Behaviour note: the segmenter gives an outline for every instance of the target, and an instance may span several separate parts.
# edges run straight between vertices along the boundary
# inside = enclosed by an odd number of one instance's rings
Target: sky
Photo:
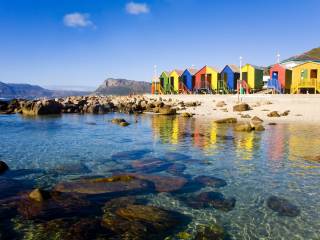
[[[108,77],[129,79],[143,81],[151,81],[156,64],[158,73],[165,70],[182,69],[193,66],[200,68],[205,65],[221,68],[227,64],[239,64],[239,57],[242,56],[243,62],[263,66],[269,65],[275,62],[277,53],[284,59],[320,46],[320,19],[319,14],[320,0],[147,0],[143,1],[111,0],[0,0],[0,81],[14,83],[28,83],[54,87],[84,86],[94,88],[103,82]]]

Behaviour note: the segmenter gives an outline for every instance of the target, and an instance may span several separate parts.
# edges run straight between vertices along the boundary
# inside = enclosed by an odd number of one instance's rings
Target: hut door
[[[207,87],[210,88],[211,88],[210,85],[211,87],[211,83],[212,75],[211,74],[207,74]]]
[[[311,79],[317,79],[317,72],[318,74],[317,69],[311,69],[310,76]]]
[[[174,85],[174,77],[170,77],[170,84],[172,88]]]
[[[247,72],[243,72],[242,75],[242,80],[243,80],[247,81],[248,79],[248,73]]]
[[[272,78],[272,79],[277,80],[278,80],[278,73],[276,70],[274,73],[273,71]]]
[[[205,81],[206,83],[206,78],[205,74],[201,74],[201,78],[200,81],[201,79],[200,88],[206,88],[206,84]]]

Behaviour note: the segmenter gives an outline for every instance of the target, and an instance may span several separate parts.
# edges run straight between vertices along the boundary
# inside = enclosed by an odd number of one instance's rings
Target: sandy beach
[[[167,99],[171,99],[174,101],[182,101],[186,102],[197,101],[201,102],[201,105],[197,107],[189,107],[185,110],[179,112],[187,112],[195,114],[194,117],[210,118],[214,120],[229,117],[236,117],[240,120],[248,120],[251,118],[242,118],[238,112],[233,112],[233,106],[237,104],[239,100],[243,103],[248,103],[252,109],[252,110],[240,113],[244,115],[248,114],[251,117],[257,116],[266,122],[301,123],[320,123],[320,95],[277,95],[256,94],[252,95],[240,95],[238,99],[238,95],[165,95],[157,96],[158,98]],[[280,114],[288,110],[290,110],[289,116],[273,117],[268,117],[267,114],[272,111],[276,111]],[[216,107],[217,103],[223,101],[227,104],[223,107]],[[148,97],[155,98],[155,95],[145,95]]]

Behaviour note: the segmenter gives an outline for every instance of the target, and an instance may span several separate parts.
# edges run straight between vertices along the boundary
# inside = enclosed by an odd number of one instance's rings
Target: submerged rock
[[[233,111],[242,112],[242,111],[246,111],[250,110],[250,106],[246,103],[241,103],[233,106]]]
[[[42,201],[46,200],[50,198],[50,193],[47,191],[37,188],[35,189],[31,192],[30,192],[28,196],[29,198],[29,199],[39,202],[44,202]]]
[[[280,117],[280,115],[277,111],[273,111],[269,113],[266,115],[269,117]]]
[[[78,181],[62,182],[55,186],[55,190],[59,192],[69,192],[87,194],[95,194],[114,193],[118,193],[136,191],[140,191],[148,189],[151,186],[147,182],[134,176],[130,175],[121,175],[105,178],[88,179],[76,180]]]
[[[125,120],[126,119],[121,118],[115,118],[111,120],[112,123],[117,124],[120,126],[127,126],[131,124],[129,123]]]
[[[171,161],[187,160],[190,159],[190,156],[180,153],[174,152],[167,152],[164,156],[165,159]]]
[[[147,154],[151,152],[150,150],[146,149],[139,149],[141,150],[137,150],[125,151],[116,153],[111,156],[111,159],[116,161],[127,160],[137,160],[142,158]]]
[[[270,196],[267,200],[267,207],[276,212],[281,216],[295,217],[299,215],[300,215],[300,211],[298,207],[295,205],[291,203],[286,199],[280,197],[274,196]]]
[[[146,172],[147,173],[163,171],[167,169],[168,169],[168,167],[172,165],[172,163],[161,160],[163,159],[154,158],[150,158],[152,159],[148,159],[136,160],[131,163],[132,168],[133,168],[138,171]]]
[[[241,132],[249,132],[255,129],[250,125],[252,124],[248,123],[240,123],[238,124],[234,127],[235,132],[236,131]]]
[[[202,226],[198,227],[197,232],[195,236],[194,240],[224,240],[225,238],[225,233],[223,228],[218,225],[214,224],[213,224],[209,226]]]
[[[158,207],[150,206],[128,203],[126,204],[122,201],[118,207],[113,206],[112,208],[108,207],[104,208],[104,213],[102,221],[102,225],[106,228],[119,235],[121,239],[163,239],[172,232],[173,232],[175,228],[185,222],[182,220],[187,218],[187,217],[177,212],[169,211]]]
[[[216,177],[210,176],[199,176],[195,178],[194,181],[203,185],[204,186],[209,186],[217,188],[223,187],[227,185],[227,182],[224,180]]]
[[[225,119],[220,119],[215,121],[215,123],[219,124],[230,123],[236,123],[237,121],[237,119],[235,118],[223,118]]]
[[[85,164],[81,163],[67,163],[63,164],[60,164],[56,166],[57,167],[53,169],[54,171],[60,174],[81,174],[90,173],[91,171]]]
[[[188,205],[194,208],[204,208],[213,207],[220,210],[225,211],[230,211],[235,207],[236,199],[232,197],[230,198],[225,198],[224,195],[218,192],[203,192],[197,195],[198,196],[188,198],[186,201]]]
[[[181,175],[184,171],[186,168],[187,167],[183,164],[179,163],[175,163],[171,165],[170,165],[167,170],[167,172],[172,174],[175,175]]]
[[[8,165],[3,161],[0,161],[0,174],[4,173],[5,172],[9,169]]]

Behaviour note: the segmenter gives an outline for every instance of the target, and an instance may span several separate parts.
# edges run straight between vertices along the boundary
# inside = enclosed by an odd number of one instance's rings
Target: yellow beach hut
[[[173,85],[173,89],[175,93],[179,93],[179,84],[180,76],[182,75],[183,71],[181,70],[174,70],[170,73],[169,77],[169,81],[171,85],[172,87]]]
[[[292,78],[291,93],[315,93],[320,92],[320,63],[316,62],[306,62],[292,68]]]
[[[241,69],[242,73],[242,80],[245,80],[247,83],[251,91],[261,90],[263,86],[263,74],[264,68],[249,64],[245,64]]]

